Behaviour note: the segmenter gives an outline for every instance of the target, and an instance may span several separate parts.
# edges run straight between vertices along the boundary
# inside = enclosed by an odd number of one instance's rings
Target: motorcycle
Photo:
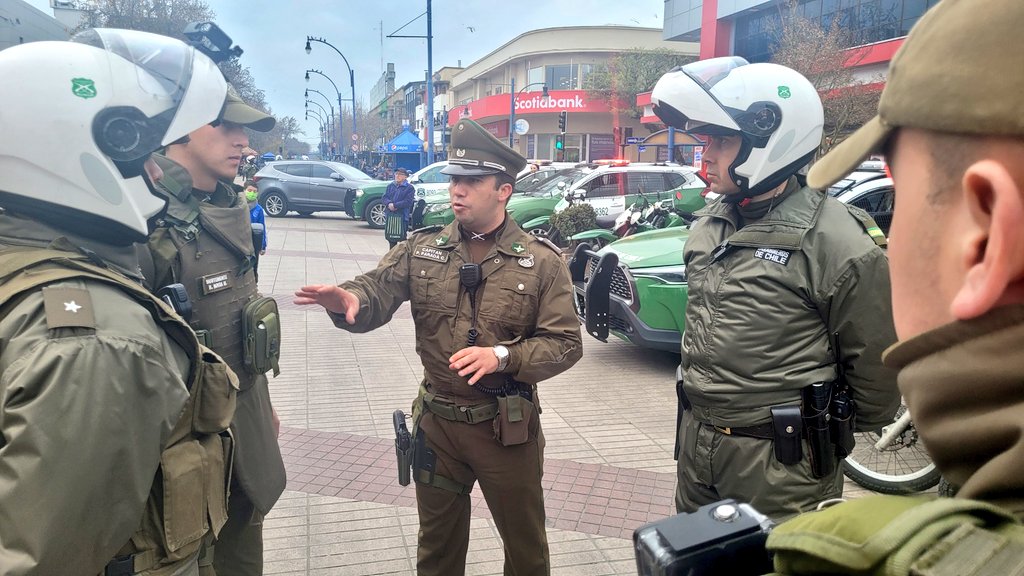
[[[597,217],[599,228],[585,231],[571,236],[570,240],[577,244],[583,242],[590,244],[592,250],[597,251],[614,241],[641,232],[657,229],[688,225],[692,220],[692,214],[683,213],[675,208],[671,199],[657,201],[652,204],[641,191],[640,202],[634,203],[613,220]]]
[[[885,494],[907,494],[927,490],[940,483],[941,474],[926,451],[905,405],[901,405],[892,423],[875,432],[856,433],[856,445],[850,455],[844,460],[843,469],[845,475],[862,487]]]

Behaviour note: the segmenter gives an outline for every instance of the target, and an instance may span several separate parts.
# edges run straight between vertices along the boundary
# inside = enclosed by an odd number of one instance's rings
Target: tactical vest
[[[821,574],[868,574],[880,576],[972,576],[1024,574],[1024,525],[1010,513],[989,503],[969,499],[893,496],[873,496],[841,503],[821,511],[802,514],[778,526],[768,537],[766,548],[773,554],[775,575]]]
[[[242,391],[252,386],[257,372],[246,363],[244,312],[246,306],[257,299],[257,288],[252,270],[252,236],[247,204],[236,201],[232,207],[219,207],[203,201],[193,222],[186,222],[167,217],[150,237],[149,244],[158,278],[169,269],[174,276],[173,281],[184,284],[192,305],[191,326],[205,339],[204,343],[218,353],[237,375]]]
[[[137,530],[118,553],[115,562],[135,573],[193,560],[207,534],[217,535],[227,519],[227,491],[233,445],[227,429],[234,414],[238,381],[216,354],[200,345],[190,327],[162,301],[125,277],[89,262],[85,255],[49,249],[5,249],[0,252],[0,307],[21,295],[59,281],[79,279],[103,283],[117,287],[149,311],[155,321],[188,356],[192,364],[187,379],[189,398],[162,451],[159,469]]]

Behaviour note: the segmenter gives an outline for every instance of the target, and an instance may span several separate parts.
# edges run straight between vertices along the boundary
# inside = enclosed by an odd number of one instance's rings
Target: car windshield
[[[554,175],[536,184],[528,190],[523,187],[518,188],[516,192],[522,192],[525,196],[540,197],[549,197],[560,194],[559,183],[564,183],[567,190],[574,181],[589,171],[578,169],[558,170]]]
[[[328,164],[331,168],[333,170],[338,173],[346,179],[367,180],[372,180],[373,178],[367,174],[347,164],[335,162],[329,162]]]

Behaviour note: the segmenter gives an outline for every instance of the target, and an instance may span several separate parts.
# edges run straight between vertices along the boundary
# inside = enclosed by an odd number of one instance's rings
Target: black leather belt
[[[715,425],[710,425],[718,432],[726,435],[748,437],[762,439],[774,439],[774,433],[773,424],[770,422],[764,424],[746,427],[723,427]]]

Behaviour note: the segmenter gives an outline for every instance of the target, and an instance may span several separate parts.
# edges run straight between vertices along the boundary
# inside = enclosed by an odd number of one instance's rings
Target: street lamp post
[[[357,134],[356,113],[356,105],[354,85],[354,73],[349,64],[346,57],[334,46],[324,39],[311,36],[307,36],[306,40],[305,49],[306,53],[310,54],[312,49],[311,42],[316,42],[324,44],[330,47],[342,57],[349,72],[351,91],[352,115],[352,131],[354,135]],[[339,118],[341,113],[340,95],[339,97]]]
[[[542,85],[542,98],[549,98],[549,93],[546,84],[542,82],[535,82],[525,86],[517,92],[515,90],[515,78],[512,77],[510,85],[510,103],[509,126],[509,147],[514,148],[514,133],[515,111],[515,104],[520,94],[529,88],[538,84]]]
[[[321,105],[315,101],[307,99],[304,105],[308,111],[308,105],[311,103],[315,105],[320,108],[323,113],[325,118],[329,119],[330,130],[327,131],[329,137],[331,137],[334,129],[334,122],[333,113],[329,114],[325,108]],[[328,148],[331,152],[332,159],[334,159],[335,152],[331,150],[331,146],[328,146]]]
[[[307,83],[310,79],[309,73],[317,74],[324,77],[331,83],[335,90],[339,107],[338,112],[338,118],[339,146],[343,145],[339,138],[343,136],[342,108],[342,102],[343,100],[334,81],[327,75],[320,70],[312,69],[307,69],[305,72],[305,79]],[[355,133],[354,128],[352,133]],[[353,110],[354,108],[354,101],[353,103]]]
[[[427,89],[427,140],[426,145],[428,165],[434,163],[434,144],[433,140],[434,122],[434,107],[432,53],[432,5],[431,0],[426,0],[426,11],[399,28],[387,38],[425,38],[427,42],[427,70],[426,75]],[[419,35],[398,35],[396,33],[426,14],[426,24],[427,32],[425,36]]]
[[[333,105],[327,96],[318,90],[306,88],[304,92],[304,97],[309,100],[309,93],[314,92],[324,98],[330,109],[330,114],[331,128],[334,141],[341,145],[341,135],[335,132],[337,125],[334,120],[334,110]],[[341,111],[339,109],[338,114],[340,115]]]
[[[324,139],[327,131],[323,120],[315,110],[310,110],[306,107],[306,120],[310,119],[310,114],[313,114],[313,119],[317,121],[320,128],[320,147],[321,158],[326,157]]]

